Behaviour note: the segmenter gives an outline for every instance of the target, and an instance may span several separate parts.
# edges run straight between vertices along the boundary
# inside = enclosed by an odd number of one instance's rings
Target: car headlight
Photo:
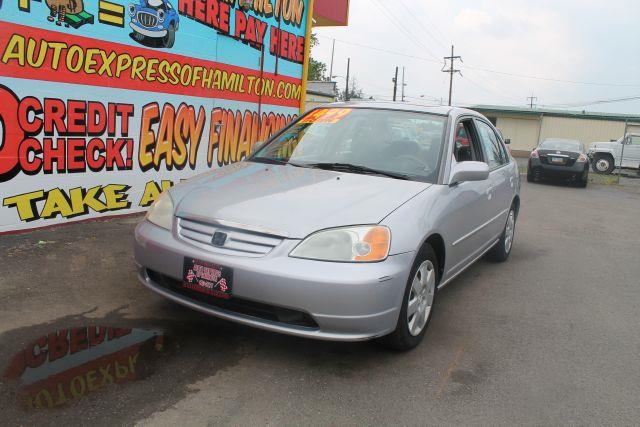
[[[163,10],[159,10],[157,13],[158,18],[158,22],[162,23],[163,21],[164,23],[165,16],[165,12]]]
[[[135,15],[135,11],[136,9],[134,5],[133,4],[129,4],[128,8],[130,16],[134,17],[133,16]]]
[[[334,262],[374,262],[381,261],[387,258],[389,252],[391,236],[389,228],[384,226],[354,226],[324,230],[313,234],[304,239],[290,254],[291,257]]]
[[[172,199],[167,192],[161,194],[153,204],[147,213],[146,219],[156,225],[168,230],[172,230],[174,208]]]

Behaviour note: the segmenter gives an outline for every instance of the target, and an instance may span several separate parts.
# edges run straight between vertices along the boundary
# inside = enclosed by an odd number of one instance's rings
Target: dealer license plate
[[[195,291],[218,298],[226,299],[230,299],[232,295],[233,271],[231,268],[191,258],[185,258],[183,269],[183,288],[189,289]]]

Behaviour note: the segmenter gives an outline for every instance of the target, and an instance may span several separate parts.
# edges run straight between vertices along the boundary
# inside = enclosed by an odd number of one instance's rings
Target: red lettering
[[[2,121],[3,131],[0,136],[0,182],[7,181],[18,173],[18,164],[19,160],[18,155],[19,147],[20,143],[25,139],[25,134],[16,119],[15,120],[19,106],[19,99],[14,93],[4,86],[0,85],[0,120]]]
[[[42,106],[40,102],[37,98],[29,96],[22,99],[19,106],[17,116],[20,127],[28,134],[35,135],[39,134],[42,128],[43,124],[42,120],[37,116],[42,114]],[[30,113],[33,113],[34,117],[31,121],[29,119]]]
[[[88,333],[89,343],[90,346],[95,346],[101,344],[105,340],[107,333],[107,328],[103,327],[89,327]]]
[[[70,334],[70,354],[78,353],[77,352],[88,348],[87,329],[83,327],[84,328],[75,328],[71,329]]]
[[[107,112],[105,107],[102,103],[98,102],[90,101],[87,108],[87,134],[90,136],[96,136],[101,135],[105,131],[107,119]]]
[[[39,141],[33,138],[28,138],[19,145],[18,154],[23,171],[28,174],[34,174],[38,172],[42,166],[42,160],[39,156],[42,152],[42,147]],[[33,159],[29,159],[29,152],[33,153]]]
[[[85,140],[82,138],[69,138],[67,141],[67,168],[68,172],[80,172],[85,171]]]
[[[105,150],[105,145],[103,141],[99,138],[94,138],[89,141],[86,148],[87,164],[92,171],[97,171],[101,170],[104,166],[105,162],[104,154]]]
[[[53,169],[53,163],[56,163],[58,172],[63,172],[65,169],[65,139],[61,138],[58,138],[54,149],[52,138],[43,138],[44,146],[44,163],[43,168],[45,173],[52,173]]]
[[[67,132],[64,119],[65,117],[65,106],[63,101],[58,99],[45,99],[44,108],[44,131],[46,135],[53,135],[55,129],[58,134],[65,134]]]
[[[244,34],[247,28],[247,20],[246,16],[242,11],[238,10],[236,10],[235,17],[235,36],[239,38]]]
[[[47,344],[47,340],[46,335],[38,339],[29,347],[25,350],[25,361],[27,366],[31,368],[35,368],[40,366],[46,361],[47,353],[47,349],[45,348]]]
[[[67,131],[72,135],[84,135],[86,131],[86,104],[84,101],[70,100],[69,99],[67,107]]]
[[[69,348],[68,341],[68,330],[64,329],[56,332],[51,332],[48,336],[49,361],[51,362],[61,358],[65,356],[68,352]]]

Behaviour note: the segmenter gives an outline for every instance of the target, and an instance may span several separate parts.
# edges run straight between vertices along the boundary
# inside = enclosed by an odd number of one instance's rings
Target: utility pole
[[[346,81],[345,97],[345,101],[349,101],[349,87],[350,67],[350,58],[348,58],[347,66]]]
[[[405,85],[406,87],[405,80],[405,68],[403,65],[402,72],[402,78],[401,97],[401,101],[404,102],[405,100]]]
[[[534,107],[534,101],[536,101],[539,99],[536,97],[532,95],[533,96],[527,97],[528,102],[529,100],[530,108],[533,109]]]
[[[454,68],[454,63],[457,58],[463,63],[461,56],[454,56],[454,47],[452,44],[451,49],[451,56],[447,57],[444,57],[445,61],[450,60],[450,69],[443,69],[442,71],[450,74],[449,97],[448,105],[451,106],[452,104],[452,95],[453,75],[456,73],[460,73],[460,70]]]
[[[328,81],[332,81],[333,79],[333,65],[334,61],[335,43],[335,39],[333,39],[333,43],[332,50],[330,66],[330,71]]]
[[[395,76],[392,80],[394,84],[393,93],[393,101],[395,102],[397,99],[397,91],[398,75],[399,67],[396,67],[395,72]]]

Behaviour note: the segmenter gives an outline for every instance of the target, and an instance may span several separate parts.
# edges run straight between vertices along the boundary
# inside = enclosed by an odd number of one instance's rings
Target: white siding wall
[[[607,141],[620,138],[624,133],[625,123],[621,121],[614,121],[587,119],[558,117],[544,117],[542,125],[541,139],[550,138],[566,138],[579,140],[584,143],[587,147],[593,142],[600,141]]]
[[[496,127],[502,131],[504,138],[512,140],[511,141],[510,149],[517,151],[530,151],[537,146],[540,120],[536,118],[520,118],[504,116],[498,116],[497,118]]]

